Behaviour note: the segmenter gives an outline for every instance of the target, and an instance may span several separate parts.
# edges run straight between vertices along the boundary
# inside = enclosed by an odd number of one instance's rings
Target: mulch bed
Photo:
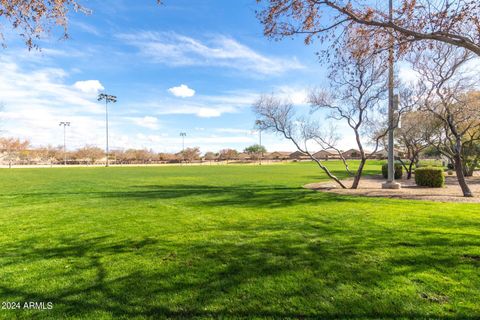
[[[477,171],[475,176],[467,178],[468,183],[474,195],[474,198],[469,198],[463,197],[461,189],[458,184],[456,176],[446,176],[446,184],[444,188],[432,188],[416,186],[413,176],[410,180],[403,179],[398,181],[403,187],[399,190],[394,190],[382,189],[381,186],[385,180],[381,175],[375,176],[362,177],[360,184],[358,189],[342,189],[332,181],[319,183],[310,183],[303,187],[323,192],[329,192],[338,194],[374,197],[396,198],[401,199],[424,200],[443,202],[461,202],[480,203],[480,176]],[[353,181],[352,179],[342,180],[346,186],[350,186]]]

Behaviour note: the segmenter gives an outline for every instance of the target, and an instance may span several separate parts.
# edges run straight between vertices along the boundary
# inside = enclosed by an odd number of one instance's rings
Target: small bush
[[[424,167],[443,167],[443,162],[440,160],[432,160],[425,159],[427,160],[420,160],[418,164],[417,163],[417,168]]]
[[[394,178],[397,179],[401,179],[403,175],[403,167],[401,164],[397,163],[395,163],[394,168],[395,166],[395,171]],[[385,179],[388,179],[388,163],[386,163],[382,165],[382,174]]]
[[[442,168],[434,167],[425,167],[423,168],[417,168],[415,171],[415,181],[418,186],[422,186],[436,188],[442,188],[445,184],[445,180],[444,173]]]

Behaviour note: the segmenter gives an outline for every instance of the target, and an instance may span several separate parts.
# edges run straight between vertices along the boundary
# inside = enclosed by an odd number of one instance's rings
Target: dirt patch
[[[475,176],[467,178],[468,183],[471,189],[474,194],[474,198],[467,198],[462,196],[462,192],[459,186],[455,176],[446,176],[446,186],[443,188],[434,188],[420,187],[415,185],[414,177],[410,180],[403,179],[396,181],[402,184],[401,190],[396,190],[382,189],[381,186],[385,179],[381,175],[373,176],[363,177],[361,181],[358,189],[342,189],[332,182],[312,183],[303,187],[324,192],[328,192],[347,195],[353,195],[373,197],[378,197],[434,201],[443,202],[463,202],[480,203],[480,176],[478,171]],[[353,179],[342,180],[346,186],[351,186]]]

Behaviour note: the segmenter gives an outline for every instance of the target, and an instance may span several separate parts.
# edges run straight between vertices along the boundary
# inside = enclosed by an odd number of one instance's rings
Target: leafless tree
[[[0,138],[0,151],[8,162],[10,169],[13,163],[18,160],[18,158],[22,156],[27,150],[31,143],[27,140],[22,140],[18,138]]]
[[[415,52],[409,59],[415,71],[419,74],[418,89],[418,95],[423,97],[422,108],[438,120],[441,127],[436,137],[431,141],[443,155],[451,159],[454,164],[459,184],[465,197],[472,197],[473,195],[465,179],[464,172],[464,165],[462,157],[463,149],[463,143],[468,133],[480,126],[480,109],[477,104],[472,102],[467,93],[474,88],[473,76],[467,69],[468,63],[474,55],[467,50],[440,43],[431,43],[431,49],[420,52]]]
[[[321,130],[318,122],[301,116],[297,117],[292,102],[284,101],[273,96],[261,96],[255,103],[253,107],[254,112],[262,123],[262,130],[269,130],[280,134],[285,138],[293,143],[299,151],[306,155],[315,162],[327,175],[330,179],[334,180],[337,184],[343,188],[347,188],[323,163],[323,162],[314,156],[314,152],[311,151],[309,147],[312,143],[316,145],[322,140],[318,137],[325,137]]]
[[[233,160],[238,157],[238,151],[234,149],[224,149],[219,151],[219,159],[226,162],[228,165],[228,161]]]
[[[124,153],[124,157],[127,162],[132,164],[143,164],[151,162],[156,160],[158,157],[152,150],[142,149],[127,149]]]
[[[213,152],[206,152],[203,158],[205,161],[209,161],[210,164],[214,161],[218,159],[218,154],[217,154]]]
[[[160,153],[159,152],[158,157],[160,161],[169,162],[177,162],[179,160],[177,156],[178,155],[176,155],[172,153]]]
[[[403,114],[401,120],[401,125],[396,132],[396,141],[399,145],[406,153],[407,164],[401,157],[397,158],[405,169],[407,173],[407,179],[411,179],[414,165],[418,165],[421,152],[427,148],[432,137],[435,134],[436,126],[435,122],[432,122],[430,114],[423,111],[417,110]]]
[[[85,146],[75,151],[74,155],[73,155],[76,160],[80,162],[83,161],[87,162],[87,164],[95,164],[96,161],[100,159],[105,155],[104,151],[100,148],[94,146],[88,145]]]
[[[58,146],[56,147],[49,145],[48,146],[42,147],[37,148],[32,150],[37,158],[41,161],[44,162],[51,164],[58,162],[58,161],[62,161],[64,158],[63,146]]]
[[[196,147],[192,148],[187,148],[181,152],[180,151],[179,155],[181,158],[183,160],[190,163],[196,160],[200,159],[200,151],[199,147]]]
[[[381,55],[364,56],[360,55],[355,55],[353,51],[347,50],[337,56],[335,61],[332,65],[329,77],[331,84],[331,88],[328,92],[323,90],[311,93],[309,100],[313,112],[324,109],[330,111],[329,118],[344,122],[352,129],[360,155],[360,162],[354,177],[352,189],[357,189],[359,184],[366,161],[377,151],[381,140],[387,133],[386,129],[373,138],[373,150],[370,154],[366,152],[364,145],[372,140],[365,141],[373,122],[378,121],[382,107],[381,103],[384,99],[387,91],[386,80],[387,65]],[[333,145],[328,146],[335,149]]]
[[[480,126],[473,123],[471,123],[470,128],[464,135],[462,156],[464,167],[464,172],[465,176],[471,176],[480,163]],[[480,109],[480,91],[477,91],[468,93],[467,99],[473,110],[477,110]],[[470,121],[478,123],[480,120],[473,115]]]

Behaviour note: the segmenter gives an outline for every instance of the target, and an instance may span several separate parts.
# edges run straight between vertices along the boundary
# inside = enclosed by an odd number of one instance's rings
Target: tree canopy
[[[387,40],[390,28],[394,33],[397,46],[404,48],[421,40],[434,40],[465,48],[480,56],[480,2],[469,0],[403,0],[395,1],[397,5],[394,10],[393,20],[389,20],[388,1],[375,2],[363,1],[328,0],[257,0],[263,6],[258,13],[258,17],[263,24],[265,35],[275,38],[291,37],[293,35],[304,35],[307,45],[315,38],[325,41],[331,41],[334,45],[339,43],[343,36],[350,36],[352,29],[357,29],[355,33],[365,39],[373,39],[373,49],[381,49],[389,45]]]
[[[0,0],[0,19],[3,18],[6,22],[0,24],[0,28],[2,29],[8,26],[18,31],[20,36],[24,39],[26,45],[29,49],[38,48],[37,42],[44,34],[49,32],[57,26],[62,30],[62,38],[68,38],[68,15],[70,11],[79,12],[86,14],[90,14],[91,10],[83,6],[80,1],[76,0]],[[3,46],[6,46],[3,35],[0,31],[0,40]],[[155,0],[159,5],[163,2],[160,0]]]

